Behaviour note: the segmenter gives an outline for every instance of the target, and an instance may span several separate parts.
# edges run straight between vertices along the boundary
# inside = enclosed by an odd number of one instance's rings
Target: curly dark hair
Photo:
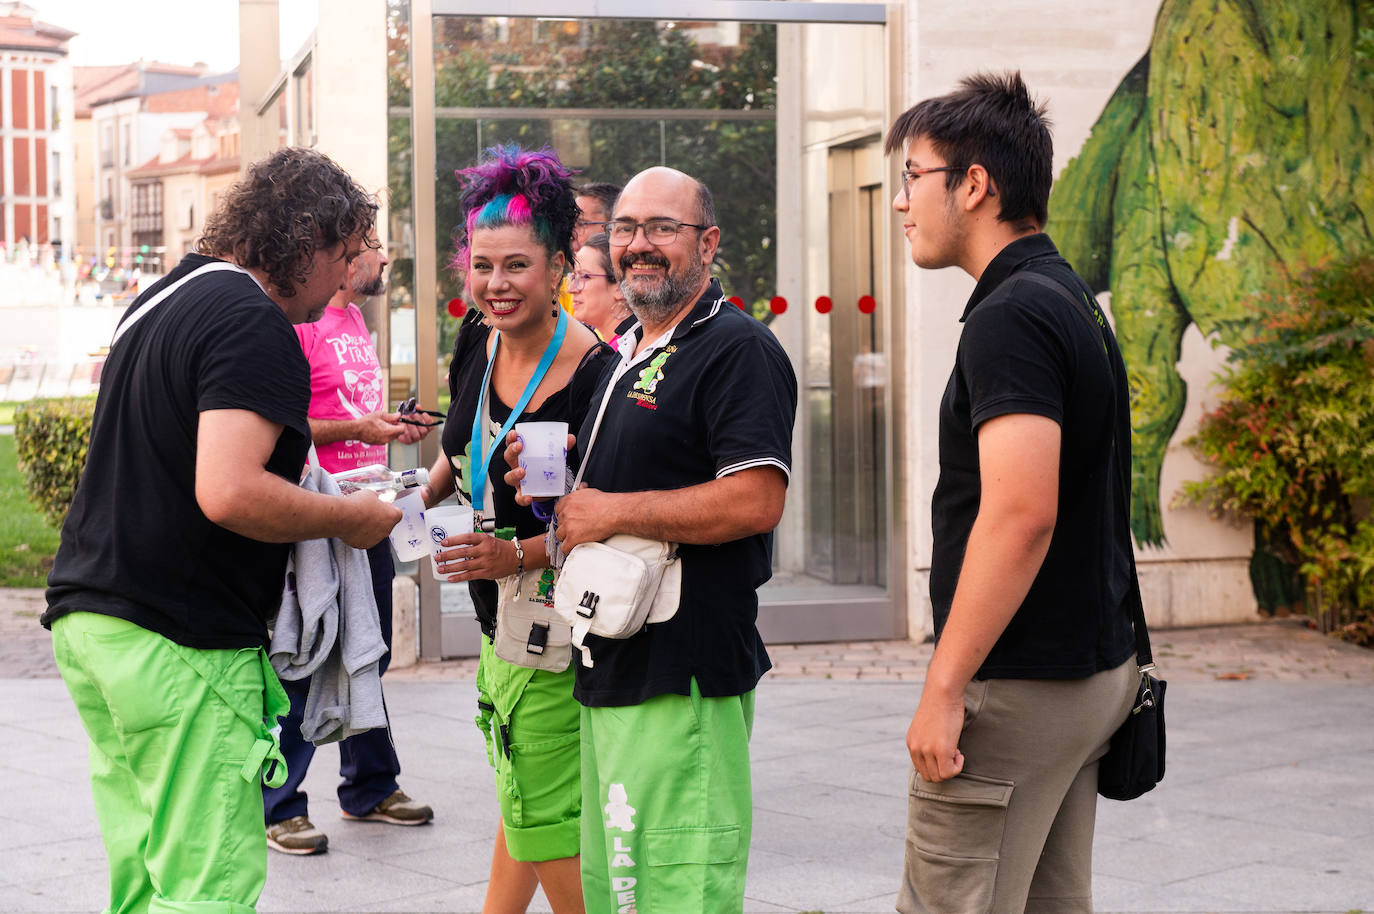
[[[570,270],[574,259],[571,243],[574,226],[580,214],[570,179],[573,172],[565,167],[552,149],[526,150],[512,144],[488,148],[479,164],[454,172],[460,183],[460,206],[465,218],[455,231],[455,254],[449,266],[462,274],[469,269],[471,234],[475,228],[492,228],[507,225],[530,225],[550,257],[561,252],[565,259],[565,270]]]
[[[225,193],[196,244],[197,253],[232,260],[242,267],[263,270],[279,295],[289,299],[308,276],[316,252],[361,235],[365,246],[375,248],[379,244],[370,238],[378,209],[377,203],[343,169],[325,155],[309,148],[285,147],[252,165],[247,174]]]

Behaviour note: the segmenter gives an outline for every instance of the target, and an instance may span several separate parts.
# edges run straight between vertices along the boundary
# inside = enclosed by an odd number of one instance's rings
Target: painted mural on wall
[[[1140,545],[1164,545],[1161,507],[1173,494],[1159,491],[1164,454],[1185,407],[1185,385],[1177,370],[1184,330],[1192,322],[1205,336],[1230,345],[1249,336],[1253,320],[1244,303],[1257,292],[1335,254],[1374,249],[1374,64],[1366,53],[1374,23],[1372,0],[1165,0],[1159,9],[1149,51],[1118,85],[1081,150],[1055,183],[1050,230],[1065,256],[1098,292],[1111,291],[1111,309],[1131,380],[1134,430],[1132,527]]]

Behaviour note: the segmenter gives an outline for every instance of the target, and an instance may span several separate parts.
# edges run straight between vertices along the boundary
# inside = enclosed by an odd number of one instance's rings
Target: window
[[[122,145],[123,149],[122,158],[123,164],[128,167],[131,163],[132,152],[131,131],[131,126],[127,123],[123,125],[122,140]]]
[[[190,189],[184,188],[179,191],[177,212],[179,216],[178,229],[189,230],[195,228],[194,213],[194,192]]]
[[[114,166],[114,139],[113,126],[108,123],[102,125],[100,150],[101,166],[107,168]],[[111,195],[107,192],[107,198]]]

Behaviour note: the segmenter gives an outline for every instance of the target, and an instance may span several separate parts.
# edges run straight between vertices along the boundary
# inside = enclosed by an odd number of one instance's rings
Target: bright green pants
[[[476,682],[480,709],[475,721],[486,737],[488,759],[495,770],[504,835],[508,852],[513,860],[538,862],[576,856],[579,852],[581,796],[579,781],[579,707],[572,693],[574,672],[571,668],[559,673],[531,669],[504,661],[495,655],[491,639],[483,636]]]
[[[661,695],[634,706],[582,708],[582,878],[587,914],[617,914],[636,910],[656,914],[728,914],[742,910],[752,823],[752,798],[748,744],[752,728],[754,693],[722,698],[703,698],[694,679],[689,696]]]
[[[266,851],[260,776],[265,764],[281,758],[266,722],[286,712],[286,697],[262,650],[193,650],[118,618],[82,611],[59,618],[52,626],[55,658],[88,735],[92,794],[110,866],[110,903],[106,914],[251,914],[266,879]],[[284,779],[284,770],[277,770],[271,780]]]

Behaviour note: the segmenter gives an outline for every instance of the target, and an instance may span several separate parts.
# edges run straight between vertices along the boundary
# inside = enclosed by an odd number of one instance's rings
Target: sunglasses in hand
[[[442,424],[445,418],[445,414],[437,412],[418,408],[417,403],[417,398],[412,397],[401,402],[397,407],[398,422],[421,427],[434,427]],[[436,421],[426,421],[422,418],[416,418],[424,416],[435,417]]]

